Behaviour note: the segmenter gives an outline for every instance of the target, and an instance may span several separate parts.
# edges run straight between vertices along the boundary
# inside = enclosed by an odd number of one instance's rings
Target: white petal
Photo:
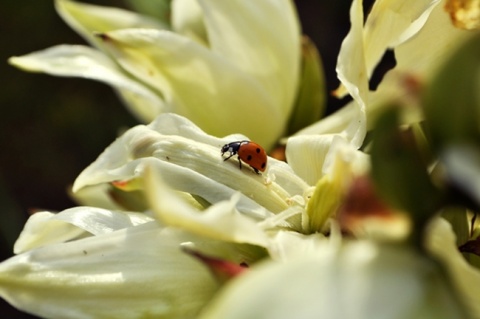
[[[304,135],[300,136],[296,136],[288,139],[286,153],[287,161],[294,171],[304,180],[310,185],[314,186],[323,175],[323,167],[325,158],[329,150],[335,135]]]
[[[31,216],[27,222],[24,229],[15,244],[14,251],[17,254],[25,251],[55,243],[66,242],[86,233],[98,235],[134,226],[154,220],[145,214],[137,213],[118,212],[92,207],[75,207],[55,214],[44,212],[37,213]]]
[[[153,210],[161,221],[165,222],[167,225],[174,226],[198,235],[218,240],[240,243],[248,243],[262,246],[266,246],[267,241],[267,237],[261,228],[257,226],[254,220],[239,213],[235,207],[238,200],[239,196],[235,196],[229,201],[220,202],[209,207],[203,211],[199,211],[188,205],[172,192],[162,181],[162,173],[154,166],[150,166],[145,177],[148,191],[147,193]]]
[[[339,79],[346,89],[356,102],[356,111],[351,121],[345,131],[347,134],[347,139],[351,141],[353,145],[360,147],[366,134],[366,119],[365,108],[368,103],[368,81],[364,48],[363,27],[363,9],[361,0],[354,0],[351,7],[350,12],[351,28],[349,32],[342,43],[336,67],[337,75]]]
[[[431,12],[441,1],[439,0],[381,0],[375,2],[365,24],[365,32],[364,36],[366,64],[369,79],[372,74],[374,69],[387,49],[395,47],[409,39],[413,36],[423,27]]]
[[[154,222],[102,235],[66,243],[46,246],[14,257],[0,264],[0,295],[11,304],[24,311],[48,318],[135,318],[147,317],[182,318],[194,317],[201,307],[210,300],[217,287],[207,270],[195,260],[183,253],[179,248],[180,243],[195,240],[191,236],[169,229],[162,229]]]
[[[118,8],[94,5],[90,4],[67,0],[55,0],[55,6],[58,13],[73,29],[83,36],[86,40],[95,45],[99,43],[99,39],[95,37],[95,33],[100,32],[105,32],[119,29],[132,28],[143,28],[166,29],[166,26],[160,23],[160,21],[144,16],[137,13]]]
[[[443,275],[432,261],[423,258],[411,250],[400,247],[383,247],[367,242],[354,242],[344,246],[341,250],[334,246],[326,246],[314,254],[307,255],[285,263],[276,263],[270,262],[251,269],[248,273],[234,279],[207,308],[202,314],[201,319],[214,318],[234,319],[239,318],[285,319],[290,318],[315,319],[376,319],[429,318],[456,319],[465,318],[465,314],[456,302],[450,287],[445,281]]]
[[[269,167],[275,168],[277,173],[282,169],[284,178],[278,180],[283,181],[288,180],[288,189],[304,189],[303,181],[297,185],[298,179],[289,179],[284,177],[294,175],[285,163],[268,158],[267,171],[262,175],[255,174],[246,164],[240,171],[236,158],[225,162],[220,153],[221,146],[232,140],[213,138],[198,130],[191,122],[175,120],[181,117],[166,114],[159,117],[166,120],[159,120],[150,126],[138,126],[128,131],[101,154],[97,160],[81,173],[74,184],[74,192],[85,186],[121,180],[128,180],[141,177],[146,165],[154,165],[161,170],[165,180],[172,187],[177,190],[197,195],[212,203],[230,198],[235,191],[240,191],[242,195],[237,208],[243,212],[263,217],[270,212],[281,212],[289,206],[290,197],[297,194],[291,194],[279,184],[269,178]],[[193,140],[176,135],[166,135],[158,133],[155,128],[163,127],[163,131],[198,137]],[[168,129],[158,123],[181,124]],[[204,141],[209,143],[196,142],[196,140]],[[207,144],[216,141],[216,145]]]
[[[177,33],[187,36],[203,45],[207,45],[208,39],[204,22],[202,10],[197,0],[173,0],[171,3],[171,21],[173,30]]]
[[[141,108],[136,108],[132,107],[131,111],[142,119],[152,119],[164,109],[163,101],[153,92],[145,86],[127,76],[116,64],[105,55],[99,51],[85,46],[75,45],[59,45],[54,47],[19,57],[13,57],[8,60],[11,64],[22,69],[33,72],[43,72],[52,75],[70,77],[78,77],[96,80],[110,85],[116,89],[122,94],[136,99]]]
[[[52,219],[55,215],[54,213],[46,212],[37,212],[28,219],[22,231],[14,245],[14,253],[17,254],[39,247],[45,246],[51,244],[65,242],[79,237],[85,234],[84,230],[68,223]]]
[[[229,1],[199,0],[204,11],[205,23],[207,29],[209,42],[212,50],[233,63],[245,72],[252,75],[261,82],[261,86],[275,99],[274,103],[280,108],[285,116],[289,116],[295,95],[299,72],[300,54],[300,30],[293,2],[288,0],[273,0],[253,1],[233,0]]]
[[[218,136],[241,132],[268,149],[274,144],[283,130],[287,117],[276,103],[275,99],[256,78],[242,71],[230,61],[189,39],[170,32],[150,29],[127,29],[106,33],[103,37],[106,45],[122,67],[140,80],[158,91],[169,106],[168,110],[187,117],[210,134]]]

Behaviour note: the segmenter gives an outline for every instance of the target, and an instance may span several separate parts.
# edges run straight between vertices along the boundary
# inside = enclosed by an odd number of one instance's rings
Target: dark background
[[[58,44],[84,44],[83,40],[63,22],[55,12],[52,1],[26,0],[2,0],[0,4],[0,153],[0,261],[12,256],[12,247],[30,211],[37,209],[62,210],[75,205],[67,195],[67,188],[79,173],[99,155],[118,135],[119,130],[137,124],[136,120],[129,114],[108,86],[92,81],[73,78],[62,78],[23,72],[7,64],[9,56],[22,55]],[[296,0],[297,6],[304,33],[315,42],[321,54],[325,70],[328,91],[335,89],[338,84],[335,74],[336,59],[340,45],[349,28],[348,14],[351,0]],[[34,318],[17,311],[0,299],[0,315],[4,318]],[[85,1],[104,5],[127,7],[123,1],[105,0],[101,1]],[[342,104],[329,98],[328,113],[336,109]],[[367,8],[373,1],[364,1]]]

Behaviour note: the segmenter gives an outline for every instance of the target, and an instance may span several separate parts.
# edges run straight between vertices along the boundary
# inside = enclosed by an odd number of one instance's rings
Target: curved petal
[[[159,219],[168,225],[178,227],[189,232],[212,239],[240,243],[247,243],[265,247],[267,242],[267,236],[257,225],[255,220],[239,213],[235,207],[240,196],[234,196],[228,201],[220,202],[209,207],[203,211],[199,211],[187,204],[181,199],[162,182],[162,172],[153,165],[146,170],[145,178],[147,193],[152,209]]]
[[[338,78],[355,101],[355,113],[348,126],[345,130],[347,137],[355,146],[360,147],[366,134],[366,118],[365,109],[368,102],[368,81],[364,48],[363,13],[362,0],[354,0],[351,7],[350,12],[351,27],[349,32],[342,43],[337,63],[336,69]]]
[[[128,96],[136,100],[135,104],[130,106],[130,110],[141,119],[152,119],[164,109],[164,104],[160,97],[145,86],[127,76],[116,64],[105,55],[99,51],[86,46],[76,45],[59,45],[48,49],[28,54],[23,56],[10,58],[9,63],[24,70],[32,72],[43,72],[52,75],[70,77],[72,76],[96,80],[110,85],[116,89],[121,95]]]
[[[366,74],[369,80],[375,68],[387,49],[393,48],[408,40],[418,32],[423,27],[431,12],[441,1],[437,0],[379,0],[374,2],[372,9],[368,15],[362,34],[363,39],[362,44],[357,47],[355,52],[364,51]],[[348,88],[340,87],[337,91],[337,96],[343,96]],[[361,31],[361,27],[356,25],[357,31]],[[353,51],[348,53],[352,56]],[[351,29],[350,33],[355,31]]]
[[[199,0],[204,12],[204,19],[208,34],[209,43],[212,50],[240,68],[244,72],[255,77],[274,100],[275,105],[280,108],[285,117],[289,115],[292,108],[298,81],[300,61],[300,29],[293,2],[289,0],[267,0],[254,2],[238,0],[225,1],[211,0]]]
[[[92,207],[75,207],[55,214],[47,212],[42,212],[36,213],[30,217],[15,244],[14,251],[17,254],[36,248],[56,243],[60,243],[69,241],[87,233],[93,235],[99,235],[145,223],[153,220],[153,218],[141,213],[136,213],[118,212]]]
[[[164,98],[171,111],[189,118],[210,134],[218,136],[239,132],[248,136],[268,149],[272,146],[283,130],[287,117],[278,106],[275,100],[257,79],[239,69],[235,65],[218,54],[191,40],[170,32],[147,29],[126,29],[107,33],[102,35],[105,45],[123,68],[142,81],[157,90]]]
[[[144,28],[167,29],[167,26],[154,19],[141,15],[137,13],[118,8],[112,7],[101,6],[73,1],[67,0],[55,0],[55,6],[58,13],[69,25],[89,42],[95,45],[100,44],[99,39],[95,37],[95,33],[104,32],[120,29],[131,28]]]
[[[296,173],[299,176],[310,185],[315,185],[323,175],[323,166],[325,158],[329,150],[335,135],[302,135],[289,138],[287,143],[286,154],[287,161],[292,168]]]
[[[248,166],[240,170],[236,160],[225,161],[220,152],[221,146],[231,141],[227,139],[218,139],[203,133],[190,122],[178,116],[170,114],[160,115],[157,121],[148,126],[138,126],[128,131],[101,154],[98,159],[80,174],[74,184],[74,191],[89,185],[141,178],[146,165],[154,165],[162,170],[166,182],[177,190],[191,193],[199,196],[212,203],[229,199],[237,189],[242,194],[237,208],[243,212],[263,217],[271,212],[276,213],[283,211],[290,205],[290,197],[297,194],[290,194],[279,184],[269,177],[269,168],[276,168],[277,172],[281,170],[284,177],[280,181],[289,180],[289,183],[296,183],[298,178],[289,179],[284,176],[295,176],[289,167],[284,163],[271,158],[268,159],[267,170],[263,175],[255,174]],[[302,183],[296,186],[288,183],[288,189],[301,189],[305,186]],[[163,135],[155,130],[161,127],[160,131],[168,133],[177,132],[181,135]],[[158,123],[171,123],[172,127],[168,128]],[[181,136],[182,134],[192,137],[192,139]]]
[[[186,36],[206,46],[208,45],[208,39],[207,32],[205,27],[203,14],[200,5],[197,0],[173,0],[171,3],[171,15],[172,27],[175,32]]]
[[[23,229],[15,243],[13,251],[16,254],[22,253],[32,249],[55,243],[60,243],[69,241],[80,237],[81,236],[86,234],[85,230],[68,223],[52,219],[56,214],[49,212],[37,212],[28,219]]]
[[[321,317],[325,319],[436,318],[448,319],[455,318],[466,318],[465,314],[435,263],[420,256],[406,247],[378,246],[372,243],[359,241],[347,244],[340,248],[327,245],[313,254],[303,256],[286,263],[267,262],[234,279],[220,293],[216,299],[202,312],[201,319],[216,318],[234,319],[247,318],[280,319],[293,318],[312,319]]]
[[[193,237],[170,229],[162,229],[154,222],[72,242],[46,246],[14,257],[0,264],[0,295],[11,304],[24,311],[48,318],[126,318],[155,317],[181,318],[194,317],[205,303],[209,301],[216,290],[217,285],[206,269],[195,260],[183,253],[179,248],[180,243],[191,241]]]

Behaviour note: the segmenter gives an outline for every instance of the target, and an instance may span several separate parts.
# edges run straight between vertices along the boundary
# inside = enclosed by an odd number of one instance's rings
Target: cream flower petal
[[[346,244],[339,248],[334,245],[327,245],[313,254],[303,256],[286,263],[267,262],[234,279],[202,313],[200,319],[215,318],[235,319],[240,318],[253,318],[274,319],[293,318],[312,319],[316,318],[333,319],[429,318],[456,319],[465,318],[465,314],[452,296],[449,286],[435,263],[420,256],[414,251],[403,247],[379,246],[371,242],[358,241]]]
[[[48,49],[28,54],[23,56],[10,58],[9,61],[12,65],[31,72],[42,72],[53,75],[69,77],[73,76],[96,80],[108,84],[117,89],[120,94],[126,98],[137,101],[135,105],[130,106],[130,110],[141,119],[146,119],[153,118],[164,109],[163,101],[153,92],[145,86],[127,76],[116,64],[105,55],[99,51],[86,46],[76,45],[59,45]]]
[[[52,219],[56,214],[49,212],[37,212],[29,218],[14,245],[14,253],[17,254],[25,252],[32,249],[55,243],[59,243],[69,241],[77,238],[86,233],[84,230],[73,225],[65,222]]]
[[[62,18],[76,31],[80,34],[88,41],[94,45],[99,45],[99,39],[95,37],[95,33],[128,28],[144,28],[167,29],[167,26],[154,19],[129,11],[123,9],[112,7],[101,6],[67,0],[55,0],[55,6],[57,11]]]
[[[419,31],[423,27],[431,12],[441,1],[439,0],[377,0],[374,4],[366,20],[363,32],[356,33],[360,40],[362,40],[362,44],[346,52],[345,57],[357,55],[360,50],[364,51],[365,65],[368,80],[387,49],[393,48],[409,39]],[[349,91],[348,87],[344,87],[337,90],[337,95],[342,96]],[[357,24],[357,31],[351,30],[353,37],[353,32],[357,32],[362,29]],[[344,60],[338,62],[346,63]]]
[[[218,285],[203,266],[179,249],[181,243],[191,241],[193,236],[170,229],[162,229],[154,222],[146,224],[72,242],[46,246],[14,257],[0,264],[0,295],[14,306],[27,312],[50,318],[135,318],[148,317],[181,318],[194,317],[201,307],[210,300]]]
[[[366,64],[366,59],[364,50],[363,29],[363,9],[361,0],[354,0],[351,7],[350,12],[351,28],[349,32],[342,43],[336,67],[337,75],[339,79],[356,102],[356,113],[346,129],[345,130],[346,138],[355,146],[360,147],[366,134],[366,118],[365,109],[368,102],[368,82]]]
[[[198,235],[217,240],[239,243],[248,243],[265,247],[267,242],[267,237],[261,228],[257,226],[255,220],[239,213],[235,207],[240,196],[234,196],[228,201],[220,202],[209,207],[203,211],[199,211],[188,205],[164,184],[162,180],[162,172],[153,165],[146,170],[145,178],[147,193],[154,212],[158,217],[158,219],[170,226],[178,227],[182,229]]]
[[[15,244],[14,251],[17,254],[25,251],[55,243],[65,242],[86,234],[93,235],[99,235],[145,223],[153,220],[153,218],[141,213],[119,212],[102,209],[94,207],[75,207],[58,213],[42,212],[36,213],[30,217]]]
[[[167,110],[187,117],[211,134],[219,136],[228,133],[241,132],[267,148],[271,147],[281,133],[286,116],[275,102],[274,98],[256,78],[242,71],[234,64],[203,46],[189,39],[170,32],[150,29],[127,29],[110,32],[103,35],[104,42],[111,53],[123,68],[158,91],[163,97],[170,109]]]
[[[208,40],[207,32],[205,26],[203,13],[200,5],[197,0],[173,0],[171,3],[171,19],[172,27],[175,32],[186,36],[198,42],[203,45],[207,46]]]
[[[74,192],[86,186],[121,180],[129,180],[141,177],[146,166],[153,165],[162,171],[165,181],[174,189],[200,196],[211,203],[229,199],[235,191],[241,191],[241,196],[237,208],[242,212],[263,218],[272,213],[277,213],[282,211],[290,205],[290,197],[297,194],[291,194],[279,184],[269,178],[269,169],[275,169],[282,177],[280,181],[288,180],[287,190],[304,188],[304,181],[296,185],[299,180],[288,166],[284,163],[271,158],[268,159],[267,170],[263,175],[256,174],[246,165],[240,170],[236,159],[224,161],[220,152],[221,146],[232,141],[232,136],[222,139],[215,138],[206,134],[201,131],[189,121],[179,116],[171,114],[162,114],[155,122],[148,126],[138,126],[129,130],[120,138],[107,148],[103,154],[83,172],[78,177],[74,184]],[[182,134],[193,138],[185,138]],[[181,135],[169,134],[175,132]],[[287,176],[293,176],[289,180]]]
[[[218,54],[258,80],[269,95],[275,98],[274,102],[282,111],[284,118],[289,115],[295,95],[299,72],[300,60],[300,29],[293,2],[289,0],[268,0],[251,2],[239,0],[224,1],[206,0],[199,0],[204,13],[209,42],[212,51]]]
[[[331,146],[334,136],[335,135],[302,135],[289,138],[287,143],[286,154],[287,161],[292,168],[296,173],[299,176],[310,185],[314,186],[323,175],[323,166],[325,158]]]

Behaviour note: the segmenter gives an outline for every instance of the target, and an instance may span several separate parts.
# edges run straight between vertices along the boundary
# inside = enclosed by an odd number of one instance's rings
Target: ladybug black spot
[[[264,163],[266,162],[262,163],[261,167],[262,169],[266,167],[266,163]]]
[[[251,161],[252,160],[252,156],[250,155],[247,156],[247,161]]]

